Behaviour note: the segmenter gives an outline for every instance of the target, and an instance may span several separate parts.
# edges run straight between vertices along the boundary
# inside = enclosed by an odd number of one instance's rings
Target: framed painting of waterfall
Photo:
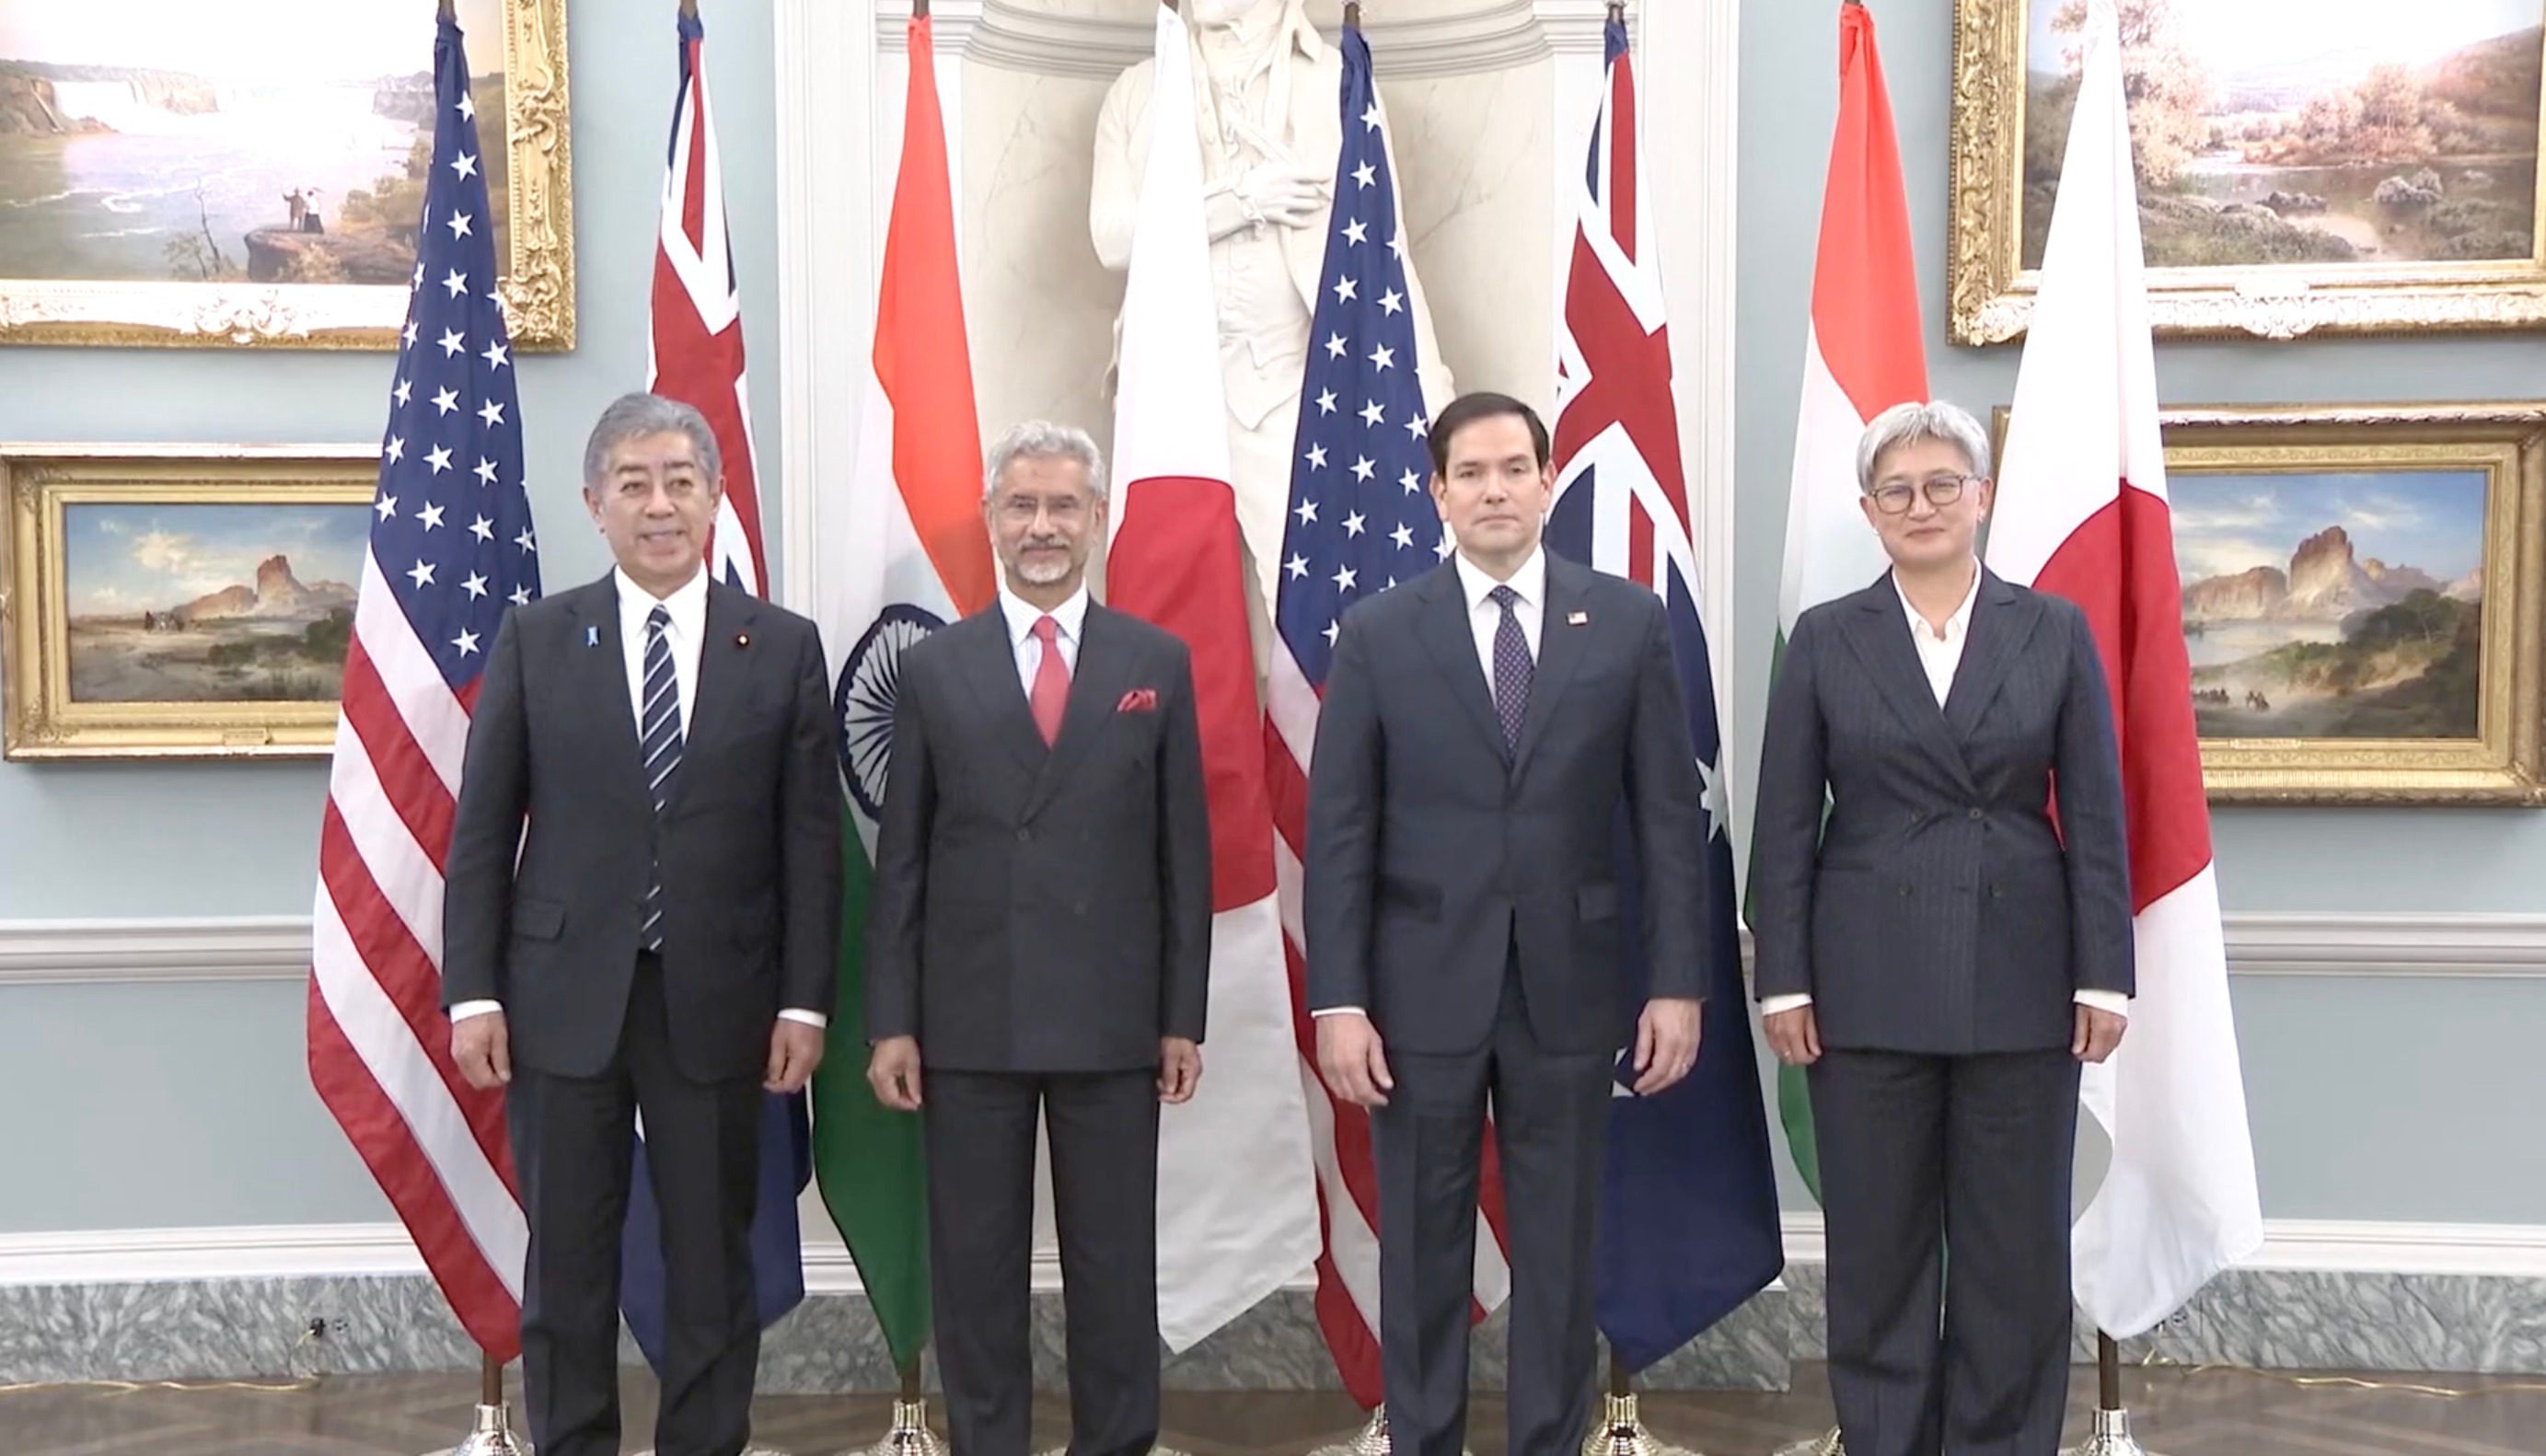
[[[320,756],[332,744],[359,584],[364,576],[380,452],[377,446],[279,447],[0,445],[0,506],[10,527],[1,588],[7,708],[0,747],[9,759]]]
[[[407,303],[433,128],[434,8],[420,0],[267,0],[246,9],[179,0],[0,0],[0,343],[391,349]],[[510,330],[521,349],[570,349],[575,335],[565,0],[459,0]]]
[[[2167,478],[2195,712],[2210,797],[2228,803],[2546,804],[2546,404],[2187,409],[2164,415]]]

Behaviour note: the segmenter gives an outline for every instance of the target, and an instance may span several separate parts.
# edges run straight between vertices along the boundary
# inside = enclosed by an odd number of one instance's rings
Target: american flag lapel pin
[[[1588,625],[1588,614],[1584,611],[1576,610],[1570,613],[1568,617],[1568,625],[1572,626]]]

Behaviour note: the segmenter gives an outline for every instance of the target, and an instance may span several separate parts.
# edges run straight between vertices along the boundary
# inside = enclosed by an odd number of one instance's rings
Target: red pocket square
[[[1153,712],[1157,709],[1157,695],[1155,690],[1150,688],[1138,688],[1128,691],[1117,704],[1117,713],[1131,713]]]

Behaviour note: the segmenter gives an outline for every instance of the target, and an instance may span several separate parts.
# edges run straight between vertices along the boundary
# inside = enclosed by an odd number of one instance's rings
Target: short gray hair
[[[713,430],[701,412],[689,404],[646,391],[625,393],[605,408],[589,437],[583,459],[584,486],[597,489],[602,483],[612,450],[635,438],[678,431],[691,440],[708,484],[721,479],[721,455]]]
[[[1991,473],[1990,440],[1975,417],[1958,405],[1944,400],[1902,402],[1883,411],[1870,422],[1861,437],[1856,454],[1856,471],[1860,490],[1871,492],[1880,459],[1895,448],[1930,440],[1952,445],[1965,455],[1972,473],[1987,478]]]
[[[1092,437],[1084,430],[1044,420],[1029,420],[1011,427],[993,443],[986,460],[982,500],[990,500],[1006,468],[1016,459],[1069,459],[1081,464],[1094,498],[1105,499],[1107,486],[1103,458]]]

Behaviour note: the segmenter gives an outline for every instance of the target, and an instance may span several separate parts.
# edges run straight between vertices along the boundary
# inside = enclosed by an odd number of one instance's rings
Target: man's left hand
[[[824,1056],[825,1030],[804,1022],[781,1018],[773,1026],[764,1087],[771,1092],[791,1094],[804,1088]]]
[[[2099,1064],[2104,1062],[2120,1044],[2127,1029],[2127,1017],[2109,1011],[2080,1004],[2076,1007],[2072,1055],[2082,1064]]]
[[[1203,1071],[1200,1047],[1196,1042],[1184,1038],[1166,1037],[1161,1039],[1157,1091],[1161,1102],[1172,1105],[1189,1101],[1198,1086]]]
[[[1691,1071],[1698,1054],[1701,1035],[1701,1002],[1693,998],[1659,997],[1648,1000],[1639,1020],[1634,1066],[1639,1076],[1632,1089],[1637,1096],[1649,1096],[1663,1091],[1680,1080]]]

